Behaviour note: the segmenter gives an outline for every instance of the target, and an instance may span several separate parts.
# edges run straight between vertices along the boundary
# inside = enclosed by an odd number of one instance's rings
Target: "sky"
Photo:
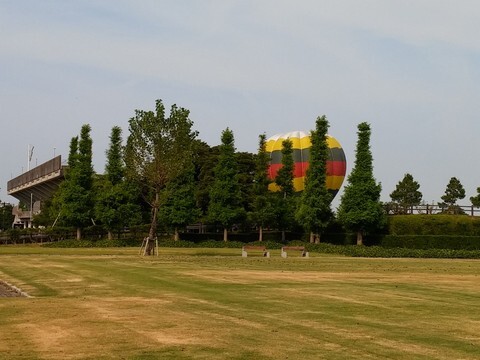
[[[465,188],[467,196],[458,203],[468,206],[480,183],[479,169],[476,165],[479,157],[480,115],[480,2],[473,0],[201,0],[0,0],[0,201],[18,202],[7,194],[7,181],[59,154],[66,161],[71,138],[78,135],[83,124],[90,124],[92,131],[94,169],[102,174],[112,126],[121,126],[124,140],[128,137],[128,121],[137,109],[153,111],[156,99],[161,99],[167,108],[174,104],[188,109],[200,139],[213,146],[220,143],[221,132],[228,127],[234,132],[237,151],[257,152],[259,134],[271,135],[298,130],[313,130],[317,116],[326,115],[330,125],[329,133],[341,143],[347,158],[347,176],[354,164],[358,124],[365,121],[372,126],[371,144],[375,179],[382,184],[382,201],[390,201],[389,195],[407,172],[419,183],[425,203],[440,202],[450,178],[457,177]],[[343,192],[346,181],[332,204],[335,209]],[[32,161],[28,164],[28,146],[34,146]]]

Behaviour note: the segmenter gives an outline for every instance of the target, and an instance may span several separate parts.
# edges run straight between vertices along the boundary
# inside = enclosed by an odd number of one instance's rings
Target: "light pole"
[[[29,228],[33,227],[32,226],[33,216],[33,193],[31,193],[30,200],[30,221]]]

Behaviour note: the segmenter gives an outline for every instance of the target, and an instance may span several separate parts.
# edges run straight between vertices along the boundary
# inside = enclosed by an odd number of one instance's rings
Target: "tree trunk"
[[[315,239],[315,234],[312,232],[310,232],[309,242],[312,243],[314,243]]]
[[[361,231],[357,231],[357,245],[362,246],[363,244],[363,235]]]
[[[258,241],[261,242],[263,241],[263,228],[261,225],[259,228],[259,237]]]
[[[228,241],[228,232],[227,228],[224,228],[224,232],[223,241],[226,242]]]
[[[82,229],[79,227],[77,227],[76,234],[76,238],[77,240],[81,240],[82,236]]]
[[[112,231],[108,230],[107,235],[108,240],[112,240],[113,238],[113,236]]]
[[[157,225],[157,220],[159,199],[159,195],[158,190],[155,195],[155,201],[153,205],[152,214],[152,220],[149,232],[149,234],[146,247],[146,255],[152,255],[154,252],[154,247],[155,247],[154,243],[156,235]]]
[[[285,230],[282,230],[282,232],[281,241],[284,242],[286,241],[286,237]]]
[[[179,234],[178,229],[179,228],[175,227],[174,234],[174,241],[178,241],[179,239]]]
[[[321,240],[321,235],[320,233],[316,233],[314,236],[315,240],[315,244],[320,244]]]

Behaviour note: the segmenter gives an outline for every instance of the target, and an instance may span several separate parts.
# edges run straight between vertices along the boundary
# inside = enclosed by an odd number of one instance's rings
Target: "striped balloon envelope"
[[[311,144],[310,135],[302,131],[296,131],[283,134],[277,134],[266,140],[266,151],[270,157],[270,165],[268,171],[269,178],[274,181],[279,169],[282,167],[282,142],[286,139],[290,139],[292,143],[294,163],[294,188],[296,192],[304,190],[306,172],[309,166],[310,150]],[[327,161],[327,173],[326,186],[329,191],[334,197],[339,190],[345,177],[346,169],[346,160],[344,152],[340,144],[334,137],[327,135],[327,142],[329,149],[329,157]],[[278,191],[279,187],[275,183],[271,183],[269,187],[270,191]]]

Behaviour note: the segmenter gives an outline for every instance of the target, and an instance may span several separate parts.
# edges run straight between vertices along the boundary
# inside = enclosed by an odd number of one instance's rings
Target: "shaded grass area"
[[[393,241],[393,237],[389,237],[391,241],[385,241],[385,246],[367,246],[345,245],[337,245],[326,243],[314,244],[298,240],[292,240],[285,244],[272,241],[257,242],[257,241],[246,243],[235,241],[227,241],[229,242],[210,240],[198,242],[164,240],[160,241],[160,246],[165,248],[169,247],[176,248],[197,248],[204,249],[235,248],[239,249],[246,245],[256,245],[264,246],[270,250],[275,249],[279,249],[283,246],[304,246],[307,251],[324,254],[332,254],[353,257],[366,257],[399,258],[405,257],[414,258],[448,258],[471,259],[480,259],[480,250],[473,246],[471,242],[466,240],[461,237],[450,237],[452,241],[458,245],[457,248],[449,248],[446,241],[443,247],[441,244],[441,240],[428,242],[420,240],[413,236],[409,241],[398,239],[403,237],[394,237],[399,241]],[[136,246],[141,246],[134,241],[98,240],[100,241],[82,240],[64,240],[56,242],[42,244],[44,247],[59,248],[95,248]]]
[[[480,262],[472,260],[410,259],[374,259],[325,256],[281,258],[276,252],[269,259],[258,256],[241,258],[238,249],[160,249],[160,257],[138,257],[138,249],[47,249],[39,247],[0,247],[0,277],[29,293],[33,298],[0,299],[0,359],[317,359],[477,359],[480,355]]]

